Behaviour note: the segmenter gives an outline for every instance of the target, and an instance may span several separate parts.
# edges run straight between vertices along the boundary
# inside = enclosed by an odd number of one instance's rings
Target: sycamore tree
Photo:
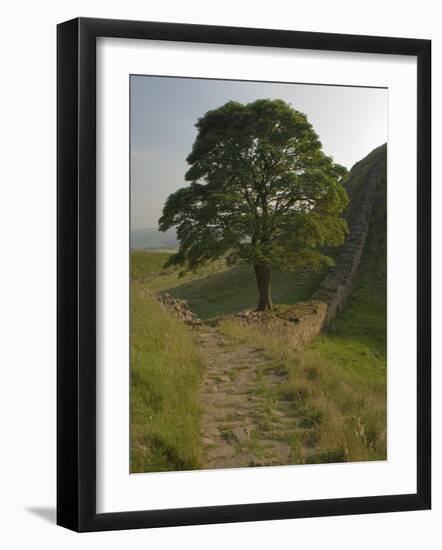
[[[158,225],[163,232],[176,225],[180,250],[169,259],[169,264],[182,265],[190,271],[219,258],[226,258],[230,264],[242,262],[253,266],[259,295],[257,310],[272,310],[271,287],[271,269],[292,270],[302,267],[317,268],[324,264],[332,265],[332,259],[324,253],[325,248],[342,245],[346,233],[346,224],[341,214],[348,201],[342,182],[347,170],[324,154],[318,136],[305,116],[283,101],[262,99],[246,105],[231,101],[216,109],[208,112],[196,122],[197,136],[187,160],[190,167],[184,177],[190,184],[169,195]]]

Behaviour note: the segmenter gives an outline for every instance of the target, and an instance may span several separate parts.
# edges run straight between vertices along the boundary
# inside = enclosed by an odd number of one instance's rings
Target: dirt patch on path
[[[202,390],[202,439],[205,453],[204,468],[222,468],[292,464],[298,462],[292,454],[292,444],[301,430],[299,426],[300,419],[290,415],[290,404],[281,399],[281,393],[285,380],[285,375],[262,349],[241,344],[214,330],[202,329],[195,334],[199,350],[205,369]]]

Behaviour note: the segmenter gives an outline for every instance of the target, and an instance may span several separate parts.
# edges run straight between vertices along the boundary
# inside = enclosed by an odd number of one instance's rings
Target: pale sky
[[[325,153],[349,169],[376,147],[387,141],[387,112],[388,90],[384,89],[352,87],[197,79],[165,77],[131,76],[130,84],[131,114],[131,229],[157,227],[163,206],[170,193],[185,185],[184,175],[188,168],[186,160],[196,136],[195,122],[208,111],[218,107],[230,100],[246,103],[259,99],[283,99],[295,109],[304,113],[320,138]]]

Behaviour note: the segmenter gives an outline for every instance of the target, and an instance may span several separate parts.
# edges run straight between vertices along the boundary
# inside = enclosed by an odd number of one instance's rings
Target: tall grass
[[[298,421],[298,430],[291,440],[292,454],[295,463],[313,463],[379,460],[386,459],[386,402],[385,367],[383,360],[370,353],[368,348],[361,345],[358,350],[365,364],[361,370],[356,359],[355,349],[351,351],[350,365],[342,365],[338,349],[336,360],[312,347],[298,352],[288,349],[285,341],[267,337],[253,326],[241,326],[233,321],[225,321],[219,326],[222,332],[238,340],[264,349],[273,365],[282,374],[279,392],[279,398],[288,404],[290,412]]]
[[[198,468],[200,457],[200,427],[199,390],[202,372],[199,358],[191,335],[184,325],[164,311],[152,296],[147,293],[139,281],[133,280],[131,286],[131,400],[130,419],[131,441],[130,472],[138,472],[183,470]]]

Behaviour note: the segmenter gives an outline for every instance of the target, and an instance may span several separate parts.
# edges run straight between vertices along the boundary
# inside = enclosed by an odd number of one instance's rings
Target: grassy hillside
[[[182,276],[180,268],[172,267],[164,268],[165,264],[173,252],[163,250],[159,251],[153,250],[133,250],[131,253],[131,280],[141,282],[145,288],[154,293],[162,291],[169,290],[193,280],[214,274],[221,270],[225,270],[225,266],[223,262],[214,263],[196,273],[187,273]]]
[[[238,266],[229,269],[223,262],[217,262],[195,273],[189,273],[180,277],[180,268],[163,268],[172,252],[162,251],[131,251],[132,271],[131,276],[133,280],[140,280],[146,288],[153,292],[165,291],[177,298],[188,300],[190,306],[200,318],[204,320],[246,309],[255,308],[257,300],[257,292],[254,274],[250,266]],[[325,273],[325,269],[314,272],[308,272],[304,271],[283,273],[276,271],[272,275],[272,296],[275,304],[291,304],[310,298]]]
[[[131,287],[131,373],[130,379],[131,397],[130,423],[131,439],[130,472],[181,470],[193,469],[198,466],[200,449],[199,432],[200,411],[199,406],[199,392],[201,377],[201,365],[191,336],[184,325],[161,309],[157,301],[145,291],[139,280],[132,280]]]
[[[257,291],[254,273],[252,267],[243,265],[235,267],[203,278],[199,278],[168,290],[176,298],[186,299],[191,307],[201,319],[205,320],[215,317],[228,314],[247,309],[255,309],[257,302]],[[324,276],[325,270],[314,272],[288,272],[282,273],[275,270],[272,274],[272,296],[275,304],[292,304],[310,298],[317,286]]]

